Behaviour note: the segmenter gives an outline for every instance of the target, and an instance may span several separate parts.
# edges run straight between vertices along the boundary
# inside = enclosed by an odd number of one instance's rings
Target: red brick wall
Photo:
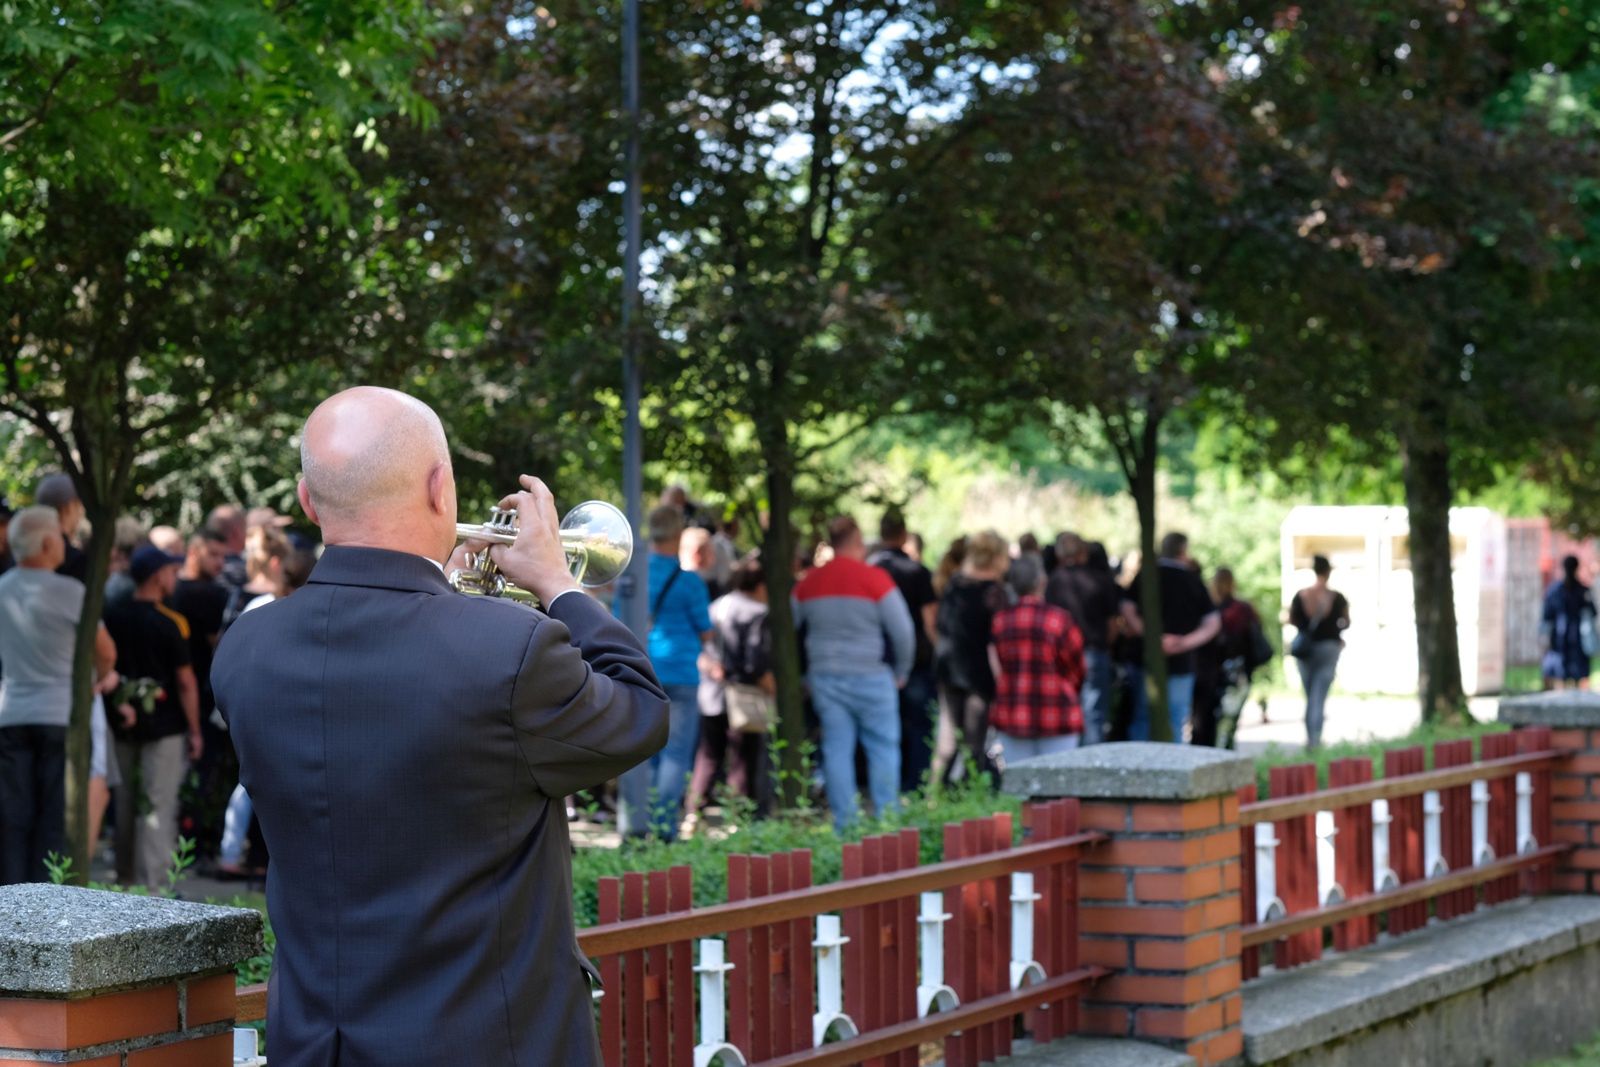
[[[1552,741],[1554,748],[1572,750],[1577,754],[1556,767],[1552,777],[1552,827],[1555,841],[1573,844],[1573,849],[1558,861],[1553,886],[1558,892],[1600,894],[1600,727],[1553,730]]]
[[[1082,959],[1117,972],[1086,995],[1082,1015],[1085,1032],[1153,1040],[1182,1047],[1202,1065],[1225,1063],[1241,1055],[1240,878],[1237,797],[1216,797],[1180,802],[1084,801],[1080,810],[1082,827],[1107,832],[1112,840],[1084,853],[1080,875]]]
[[[0,997],[0,1067],[38,1067],[36,1059],[21,1059],[9,1053],[75,1053],[84,1058],[67,1057],[67,1061],[86,1067],[230,1067],[232,1060],[232,1029],[235,1016],[235,981],[232,971],[145,987],[67,999]]]

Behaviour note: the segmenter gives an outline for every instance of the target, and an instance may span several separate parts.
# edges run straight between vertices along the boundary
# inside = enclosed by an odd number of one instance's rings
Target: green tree
[[[88,871],[85,828],[92,640],[100,611],[115,519],[128,501],[140,457],[169,448],[222,411],[249,400],[251,387],[268,368],[325,357],[359,331],[361,280],[352,248],[372,219],[351,159],[378,146],[374,122],[386,113],[423,114],[410,80],[435,22],[422,3],[313,2],[270,6],[226,0],[202,5],[126,0],[69,10],[40,0],[23,0],[0,9],[0,147],[0,410],[27,423],[48,441],[77,484],[93,527],[88,593],[77,640],[75,697],[68,742],[69,826],[75,870]]]
[[[1592,272],[1580,252],[1596,162],[1584,135],[1565,119],[1549,89],[1579,72],[1593,86],[1592,14],[1540,4],[1355,3],[1283,10],[1267,21],[1253,4],[1209,4],[1183,9],[1175,20],[1189,39],[1214,42],[1230,109],[1257,134],[1244,140],[1246,171],[1263,176],[1248,190],[1254,225],[1233,276],[1234,310],[1249,326],[1248,354],[1229,371],[1252,386],[1233,393],[1239,409],[1286,451],[1324,452],[1342,440],[1356,462],[1383,462],[1398,454],[1409,516],[1422,711],[1427,721],[1464,712],[1447,518],[1460,489],[1485,486],[1499,470],[1535,469],[1543,453],[1556,452],[1558,427],[1581,425],[1594,406],[1571,389],[1584,334],[1592,336]],[[1521,19],[1538,11],[1537,33]]]
[[[882,283],[867,247],[898,213],[932,190],[940,167],[960,165],[959,147],[976,132],[963,113],[991,91],[990,77],[1007,83],[1008,46],[996,43],[1010,12],[977,3],[936,0],[775,0],[759,4],[658,3],[646,6],[648,114],[644,127],[649,305],[660,341],[651,347],[652,380],[672,397],[671,419],[691,435],[682,447],[690,457],[700,454],[735,486],[756,483],[755,506],[769,515],[762,546],[770,597],[785,769],[796,772],[804,735],[798,653],[790,608],[799,495],[828,445],[895,407],[915,375],[902,359],[908,323],[901,294]],[[803,779],[790,772],[784,787],[791,801]]]
[[[1137,506],[1142,559],[1152,568],[1158,556],[1157,486],[1166,429],[1201,394],[1205,369],[1228,355],[1233,327],[1212,279],[1235,243],[1235,138],[1196,49],[1171,40],[1151,12],[1129,4],[1093,2],[1049,9],[1033,49],[1010,64],[1017,76],[976,100],[967,115],[973,131],[958,160],[933,159],[936,186],[907,214],[880,259],[901,280],[926,328],[916,336],[935,402],[943,398],[949,413],[989,427],[1020,418],[1054,428],[1064,453],[1090,436],[1106,443]],[[1169,737],[1159,583],[1144,581],[1141,600],[1153,736]]]

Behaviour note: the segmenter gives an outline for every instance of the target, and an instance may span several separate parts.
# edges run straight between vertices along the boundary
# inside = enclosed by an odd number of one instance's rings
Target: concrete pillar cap
[[[1024,797],[1187,801],[1232,793],[1254,781],[1254,765],[1252,759],[1227,750],[1167,743],[1128,742],[1095,745],[1025,760],[1007,766],[1003,776],[1003,791]]]
[[[1581,690],[1563,690],[1503,698],[1499,705],[1499,720],[1505,723],[1528,726],[1549,726],[1557,728],[1600,728],[1600,692]]]
[[[0,887],[0,993],[74,996],[108,989],[161,982],[228,968],[262,951],[262,919],[257,911],[63,886],[31,884]]]

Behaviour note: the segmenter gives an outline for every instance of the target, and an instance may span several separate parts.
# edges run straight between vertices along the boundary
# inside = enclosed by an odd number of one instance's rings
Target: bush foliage
[[[843,846],[868,836],[910,828],[920,831],[921,863],[936,862],[943,858],[942,827],[947,824],[1004,812],[1013,815],[1013,841],[1020,840],[1022,802],[1017,798],[994,792],[986,779],[967,779],[971,784],[941,790],[922,790],[906,798],[903,811],[881,819],[863,820],[842,835],[836,832],[825,812],[806,808],[757,821],[735,804],[730,810],[730,830],[724,837],[699,836],[670,843],[653,839],[616,849],[580,848],[573,857],[573,888],[575,919],[580,928],[598,923],[598,879],[633,872],[657,871],[687,864],[693,872],[693,903],[697,908],[726,901],[728,857],[735,854],[770,854],[802,849],[811,849],[814,885],[836,881],[840,878]]]

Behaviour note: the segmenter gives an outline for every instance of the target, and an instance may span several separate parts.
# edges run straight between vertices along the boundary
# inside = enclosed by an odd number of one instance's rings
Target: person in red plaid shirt
[[[1023,555],[1013,562],[1007,579],[1020,599],[994,616],[989,654],[998,686],[990,715],[1007,763],[1077,747],[1084,724],[1079,695],[1085,672],[1083,635],[1066,609],[1044,602],[1045,574],[1038,557]]]

